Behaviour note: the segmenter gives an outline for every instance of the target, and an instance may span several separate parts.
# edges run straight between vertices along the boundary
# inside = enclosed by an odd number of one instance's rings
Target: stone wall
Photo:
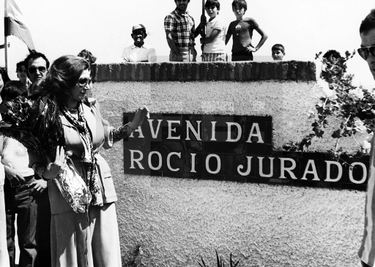
[[[240,82],[273,80],[284,81],[312,81],[316,80],[315,64],[311,62],[291,61],[281,62],[250,62],[228,63],[217,62],[203,63],[169,63],[165,62],[159,63],[139,63],[117,64],[102,64],[97,66],[97,76],[96,78],[98,82],[107,81],[139,81],[143,82],[150,81],[156,82],[163,81],[195,81],[199,82],[206,81],[236,81]]]
[[[363,225],[364,191],[338,190],[249,183],[133,175],[124,174],[122,143],[117,143],[111,150],[103,151],[111,166],[119,197],[117,207],[124,267],[131,259],[135,248],[140,245],[144,251],[140,258],[141,266],[198,266],[201,255],[210,266],[216,265],[215,250],[228,262],[230,252],[240,262],[240,266],[337,266],[352,267],[357,263],[356,251],[359,246]],[[280,150],[283,144],[290,140],[297,141],[308,132],[311,123],[306,116],[323,92],[316,84],[315,63],[287,61],[283,62],[214,63],[156,63],[98,65],[93,95],[101,104],[102,115],[114,126],[121,125],[123,112],[132,112],[142,105],[147,105],[151,112],[171,114],[262,115],[272,116],[274,127],[274,148]],[[332,140],[323,140],[314,145],[313,150],[326,150]]]

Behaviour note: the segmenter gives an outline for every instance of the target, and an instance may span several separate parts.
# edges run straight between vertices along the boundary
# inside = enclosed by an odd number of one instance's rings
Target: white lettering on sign
[[[143,158],[143,153],[141,151],[137,150],[129,150],[130,152],[130,169],[135,169],[135,167],[134,163],[136,163],[138,166],[138,168],[143,170],[144,168],[141,163],[141,162]],[[135,157],[135,153],[138,153],[139,157],[137,158]]]
[[[285,172],[286,172],[289,174],[291,178],[296,180],[297,178],[293,172],[297,165],[295,160],[291,158],[279,158],[280,162],[280,179],[286,179]],[[291,166],[290,167],[286,167],[286,162],[290,162],[291,164]]]
[[[242,130],[241,125],[235,122],[228,122],[226,123],[228,127],[227,134],[227,138],[226,142],[238,142],[240,139],[242,135]],[[232,128],[232,126],[235,126],[236,128],[237,129],[233,131]],[[235,136],[236,135],[238,136]]]
[[[167,139],[172,139],[179,140],[180,138],[179,134],[178,136],[172,136],[172,132],[176,133],[176,128],[172,127],[172,124],[180,124],[180,121],[178,120],[169,120],[167,121],[168,123],[168,135]]]
[[[186,123],[185,124],[186,136],[184,140],[194,140],[201,141],[203,140],[202,127],[202,120],[195,120],[196,126],[191,121],[187,120],[184,122],[179,121],[181,120],[166,120],[167,126],[167,135],[166,139],[173,140],[181,140],[181,135],[177,134],[177,127],[181,127],[181,123]],[[226,139],[221,141],[230,142],[238,142],[243,136],[243,128],[239,123],[235,122],[226,122]],[[255,122],[251,124],[251,127],[247,139],[246,143],[258,143],[262,144],[265,143],[262,136],[262,132],[259,123]],[[158,119],[156,125],[154,125],[155,119],[148,119],[148,123],[150,130],[150,135],[152,139],[157,139],[160,133],[160,131],[163,121],[162,119]],[[209,133],[210,137],[210,141],[218,141],[216,137],[217,127],[217,121],[210,121],[211,127],[206,129],[211,129],[211,133],[210,131],[203,133],[208,136]],[[145,138],[141,127],[138,127],[134,132],[130,134],[129,138],[135,138],[133,133],[138,132],[137,138]]]
[[[191,140],[190,137],[190,132],[194,135],[196,140],[200,141],[202,140],[200,136],[201,136],[200,129],[201,121],[196,121],[197,123],[197,129],[195,129],[190,121],[186,121],[186,140]]]
[[[317,169],[315,160],[311,159],[307,160],[304,166],[301,166],[301,178],[296,176],[297,161],[294,158],[278,157],[246,156],[246,164],[239,164],[236,168],[237,174],[243,177],[254,176],[264,178],[272,178],[287,179],[287,177],[294,180],[304,180],[321,181]],[[179,164],[183,162],[188,169],[190,173],[197,173],[197,153],[187,153],[188,158],[183,158],[181,152],[171,152],[163,156],[159,151],[152,151],[146,152],[139,150],[129,150],[129,169],[138,169],[143,170],[147,168],[151,170],[157,171],[161,170],[164,165],[170,172],[178,172],[182,169],[172,165],[172,162]],[[367,173],[367,169],[365,164],[361,162],[353,162],[347,169],[347,174],[351,183],[359,185],[366,183]],[[344,170],[343,165],[336,161],[324,160],[325,172],[326,173],[324,182],[336,183],[340,181],[344,174]],[[203,166],[205,171],[210,174],[219,174],[222,170],[222,160],[219,155],[211,153],[205,156]],[[279,167],[279,175],[275,170],[276,162]],[[255,162],[258,168],[253,169],[252,166]],[[142,165],[147,163],[147,166]]]
[[[233,180],[250,181],[252,177],[268,179],[272,182],[276,179],[285,179],[305,181],[323,182],[332,184],[336,182],[339,186],[356,185],[365,185],[367,178],[368,170],[365,162],[366,158],[357,162],[350,159],[344,164],[338,161],[330,160],[313,153],[292,153],[272,150],[272,118],[256,116],[209,115],[183,114],[174,114],[150,119],[131,133],[128,140],[124,142],[126,154],[125,161],[125,166],[130,173],[147,173],[146,170],[158,171],[157,175],[165,172],[173,176],[179,176],[182,172],[184,177],[190,177],[205,178],[207,174],[214,176],[218,174],[218,179]],[[137,143],[137,139],[147,139]]]
[[[335,161],[326,161],[326,179],[323,181],[328,182],[338,182],[341,178],[343,173],[343,169],[341,164],[339,162]],[[331,174],[331,167],[332,165],[337,167],[338,172],[336,177],[332,177]]]
[[[259,173],[260,177],[265,177],[267,178],[272,177],[274,176],[273,171],[274,161],[274,157],[271,157],[269,158],[270,164],[269,163],[270,169],[270,173],[268,174],[264,174],[263,169],[263,161],[264,157],[258,157],[259,161]]]
[[[170,171],[177,172],[181,169],[179,168],[172,168],[170,161],[171,157],[174,155],[179,156],[177,157],[181,158],[181,154],[180,152],[176,153],[178,152],[172,152],[168,154],[167,157],[167,166]]]
[[[251,139],[254,137],[256,137],[258,141],[256,142],[259,143],[264,143],[261,133],[260,128],[258,123],[253,123],[252,127],[251,128],[247,142],[248,143],[252,143]]]
[[[158,119],[158,122],[156,130],[154,129],[153,124],[153,119],[148,119],[148,122],[150,127],[151,137],[154,139],[156,139],[158,135],[160,128],[162,120],[163,121],[162,119]]]
[[[214,154],[209,154],[206,158],[205,165],[207,172],[211,174],[216,174],[220,172],[221,168],[221,160],[219,156]],[[210,160],[211,158],[215,158],[216,160],[217,166],[216,170],[211,170],[209,166]]]
[[[309,159],[305,168],[304,174],[303,175],[301,179],[302,180],[307,180],[306,174],[311,174],[315,177],[313,179],[314,181],[318,181],[320,180],[318,176],[317,169],[315,163],[315,161],[311,159]]]
[[[151,170],[160,170],[162,167],[162,156],[160,152],[156,151],[151,151],[148,156],[148,165]],[[158,161],[159,164],[157,166],[153,166],[152,163],[152,156],[156,154]]]
[[[251,170],[251,161],[253,157],[251,156],[246,156],[247,161],[247,165],[248,167],[245,172],[240,171],[245,168],[242,164],[238,165],[237,170],[238,174],[240,174],[242,176],[248,176],[250,174]]]
[[[216,123],[218,122],[214,121],[211,121],[211,127],[212,125],[211,131],[212,135],[211,133],[211,137],[210,141],[217,141],[216,136],[215,132],[216,134],[215,128],[216,130]]]

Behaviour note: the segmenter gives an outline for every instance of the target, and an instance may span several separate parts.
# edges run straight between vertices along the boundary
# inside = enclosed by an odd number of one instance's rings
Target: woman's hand
[[[53,163],[48,157],[48,164],[43,174],[43,178],[48,180],[57,177],[63,170],[64,165],[65,167],[66,161],[66,156],[64,148],[61,146],[57,146],[56,151],[55,160]]]
[[[129,127],[135,130],[136,129],[143,124],[145,117],[149,118],[149,111],[147,107],[146,106],[142,106],[144,107],[138,109],[136,112],[132,121],[129,125]]]

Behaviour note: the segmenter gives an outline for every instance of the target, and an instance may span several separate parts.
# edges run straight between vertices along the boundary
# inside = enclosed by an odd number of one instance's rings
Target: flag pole
[[[205,18],[205,0],[202,0],[202,6],[201,21],[202,23],[204,16]],[[206,37],[206,27],[205,25],[201,31],[201,35],[203,39],[204,38]],[[202,42],[201,47],[202,52],[203,54],[204,45]]]
[[[8,30],[9,24],[8,26],[8,21],[5,14],[7,14],[7,0],[4,0],[4,42],[5,60],[5,70],[8,71],[8,53],[7,36]]]
[[[7,40],[7,36],[5,36],[4,47],[5,45],[4,49],[5,47],[5,69],[8,73],[8,49]]]

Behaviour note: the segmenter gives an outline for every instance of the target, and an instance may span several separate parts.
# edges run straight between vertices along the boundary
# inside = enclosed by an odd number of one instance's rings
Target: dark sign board
[[[322,153],[282,152],[273,150],[272,141],[272,116],[252,116],[177,114],[152,114],[124,143],[124,173],[183,178],[225,180],[243,182],[269,183],[336,188],[348,188],[362,190],[366,189],[368,156],[360,159],[344,158],[340,161],[335,160],[327,154]],[[134,114],[124,113],[124,123],[132,120]]]

